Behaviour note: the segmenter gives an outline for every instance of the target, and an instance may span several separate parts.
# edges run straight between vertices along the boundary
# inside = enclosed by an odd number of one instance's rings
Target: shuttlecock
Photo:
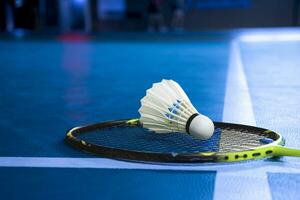
[[[212,121],[207,117],[199,113],[195,108],[190,101],[188,97],[179,84],[172,80],[167,80],[163,79],[160,83],[154,83],[152,87],[146,91],[146,96],[141,99],[141,106],[139,112],[141,116],[140,121],[144,127],[157,133],[165,133],[176,132],[187,133],[198,139],[207,139],[211,137],[214,131],[214,125]]]

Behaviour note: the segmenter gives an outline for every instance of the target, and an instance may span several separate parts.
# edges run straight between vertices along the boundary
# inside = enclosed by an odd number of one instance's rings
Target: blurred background
[[[70,32],[87,33],[110,32],[118,31],[123,32],[176,32],[191,31],[214,30],[253,27],[288,27],[299,26],[300,11],[299,0],[0,0],[0,24],[2,33],[30,32],[53,33],[66,33]]]

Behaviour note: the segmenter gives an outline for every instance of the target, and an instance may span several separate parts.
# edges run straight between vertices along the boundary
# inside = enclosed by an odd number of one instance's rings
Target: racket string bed
[[[222,129],[222,132],[220,140],[219,152],[228,152],[245,151],[250,150],[256,147],[258,147],[262,145],[261,140],[267,136],[263,135],[257,134],[247,130],[238,130],[230,128],[225,128],[227,129]]]
[[[186,134],[178,133],[171,133],[159,134],[146,130],[141,127],[123,126],[114,126],[116,127],[104,128],[100,130],[95,130],[86,134],[81,134],[77,137],[84,141],[88,141],[94,144],[102,146],[111,147],[119,149],[124,149],[129,150],[146,152],[171,153],[204,152],[209,152],[218,151],[219,145],[219,138],[221,133],[221,129],[217,129],[214,136],[208,140],[205,141],[201,140],[196,140],[191,136]]]

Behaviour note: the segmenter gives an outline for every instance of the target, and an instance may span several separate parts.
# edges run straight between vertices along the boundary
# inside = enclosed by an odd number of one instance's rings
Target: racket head
[[[212,137],[207,140],[198,140],[187,134],[181,133],[176,133],[158,134],[143,128],[138,119],[130,119],[128,120],[122,120],[103,122],[80,127],[76,127],[67,132],[65,139],[67,143],[76,148],[102,157],[139,162],[180,163],[222,162],[228,162],[248,160],[274,156],[274,146],[279,145],[283,145],[284,141],[281,135],[273,131],[267,129],[245,125],[219,122],[214,122],[215,127],[215,131]]]

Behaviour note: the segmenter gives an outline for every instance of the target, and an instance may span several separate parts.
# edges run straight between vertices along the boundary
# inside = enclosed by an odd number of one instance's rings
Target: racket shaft
[[[272,155],[277,156],[287,156],[300,157],[300,151],[299,149],[295,149],[281,146],[275,146],[274,149],[274,154]]]

